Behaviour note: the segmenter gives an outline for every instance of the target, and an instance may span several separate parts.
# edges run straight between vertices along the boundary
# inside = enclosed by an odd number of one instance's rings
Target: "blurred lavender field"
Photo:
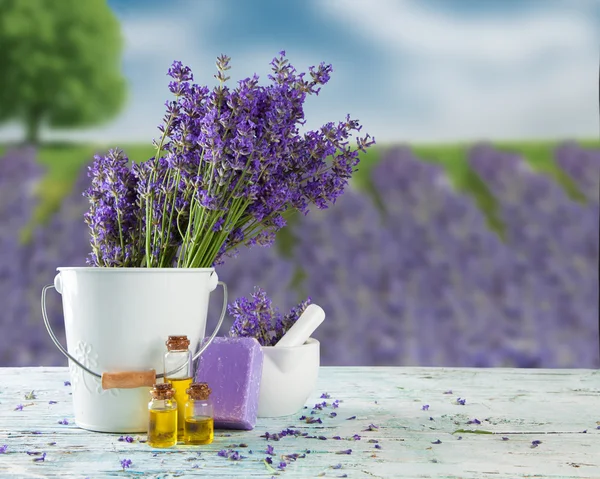
[[[420,161],[407,146],[388,149],[371,173],[376,198],[359,190],[348,190],[332,209],[313,212],[292,224],[293,246],[284,256],[275,248],[245,250],[217,270],[230,287],[230,299],[250,294],[256,284],[264,288],[283,311],[308,295],[326,310],[327,319],[315,335],[321,341],[323,365],[426,365],[445,366],[600,367],[598,317],[598,274],[600,195],[600,151],[568,143],[555,150],[555,163],[573,180],[586,201],[575,201],[550,177],[533,171],[521,157],[482,144],[471,149],[468,162],[496,198],[504,235],[493,231],[472,197],[456,191],[440,166]],[[82,217],[87,205],[81,194],[89,181],[83,168],[71,192],[47,222],[37,225],[27,242],[20,236],[36,209],[36,186],[46,173],[37,163],[35,149],[9,150],[0,161],[0,305],[0,366],[65,365],[65,360],[49,340],[41,319],[39,294],[43,285],[52,282],[57,266],[82,266],[88,253],[88,233]],[[54,328],[63,333],[60,296],[51,293],[49,314]],[[209,324],[213,324],[219,312],[220,296],[215,294],[211,304]]]

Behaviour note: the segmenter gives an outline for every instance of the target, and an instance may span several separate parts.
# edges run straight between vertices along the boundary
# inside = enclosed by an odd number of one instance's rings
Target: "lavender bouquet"
[[[156,155],[145,162],[131,165],[124,151],[112,150],[104,157],[96,156],[90,171],[92,185],[85,195],[89,198],[90,208],[84,217],[91,231],[91,253],[88,261],[91,265],[109,267],[210,267],[221,262],[241,246],[270,245],[292,211],[307,213],[311,204],[325,209],[342,194],[358,162],[358,153],[375,143],[368,134],[356,139],[356,147],[350,146],[350,137],[361,130],[359,123],[349,117],[338,123],[327,123],[317,130],[300,133],[299,127],[304,124],[303,103],[308,95],[318,95],[321,86],[328,82],[333,67],[323,64],[309,68],[309,75],[298,73],[281,52],[272,62],[271,85],[260,86],[256,75],[238,82],[238,87],[228,88],[227,83],[230,58],[222,55],[216,59],[218,85],[212,89],[192,83],[193,77],[189,68],[176,61],[168,71],[171,80],[169,88],[175,98],[166,104],[167,109],[159,141],[155,141]]]

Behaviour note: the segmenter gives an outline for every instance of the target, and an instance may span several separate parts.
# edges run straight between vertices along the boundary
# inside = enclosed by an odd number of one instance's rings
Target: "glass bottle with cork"
[[[192,367],[193,366],[192,353],[189,349],[190,342],[187,336],[182,335],[178,336],[169,336],[166,342],[167,350],[164,356],[164,381],[171,383],[175,392],[175,399],[178,405],[178,438],[182,439],[183,435],[184,409],[187,398],[187,389],[191,386],[193,376]]]
[[[174,398],[175,392],[170,383],[162,383],[160,384],[155,384],[150,392],[152,398],[148,405],[149,413],[149,421],[147,442],[149,446],[157,448],[164,448],[171,447],[177,444],[177,423],[178,417],[177,404]]]
[[[210,398],[211,390],[206,383],[193,383],[187,391],[188,397],[184,410],[184,434],[183,439],[185,444],[194,445],[211,444],[214,437],[214,431],[213,408]]]

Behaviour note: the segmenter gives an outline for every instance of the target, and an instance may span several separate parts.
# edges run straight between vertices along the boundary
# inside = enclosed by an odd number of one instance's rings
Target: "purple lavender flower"
[[[129,459],[122,459],[120,462],[123,472],[126,468],[130,468],[132,464],[132,461]]]
[[[0,447],[0,454],[5,454],[7,450],[8,446],[5,444],[1,446]]]
[[[92,251],[89,261],[92,266],[118,266],[123,267],[140,265],[143,252],[141,242],[141,212],[138,206],[136,194],[137,179],[128,165],[129,160],[121,150],[110,150],[107,155],[103,157],[96,155],[94,163],[89,169],[92,180],[91,187],[83,194],[90,200],[90,210],[83,216],[90,229]]]
[[[257,287],[249,300],[243,297],[236,300],[228,306],[229,314],[235,318],[232,328],[230,330],[230,336],[235,337],[253,337],[257,339],[261,345],[266,346],[271,345],[273,334],[275,324],[280,315],[276,308],[274,308],[271,301],[267,296],[265,291]]]
[[[237,299],[228,306],[229,314],[234,317],[234,322],[229,332],[230,337],[255,337],[262,346],[274,346],[294,323],[310,303],[310,298],[302,302],[294,308],[283,319],[277,308],[272,305],[271,299],[267,297],[266,293],[261,287],[256,287],[250,299],[243,297]],[[316,405],[321,409],[323,404]]]

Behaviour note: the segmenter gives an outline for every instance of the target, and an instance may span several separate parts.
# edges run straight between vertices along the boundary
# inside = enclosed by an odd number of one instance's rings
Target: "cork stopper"
[[[211,393],[212,392],[207,383],[192,383],[186,392],[191,399],[199,400],[203,400],[208,399]]]
[[[169,336],[167,342],[166,340],[166,345],[169,351],[187,350],[190,344],[190,341],[186,335],[179,335],[175,336]]]
[[[154,384],[153,388],[150,393],[154,399],[160,400],[171,399],[175,395],[175,391],[172,387],[171,383],[162,383],[160,384]]]

